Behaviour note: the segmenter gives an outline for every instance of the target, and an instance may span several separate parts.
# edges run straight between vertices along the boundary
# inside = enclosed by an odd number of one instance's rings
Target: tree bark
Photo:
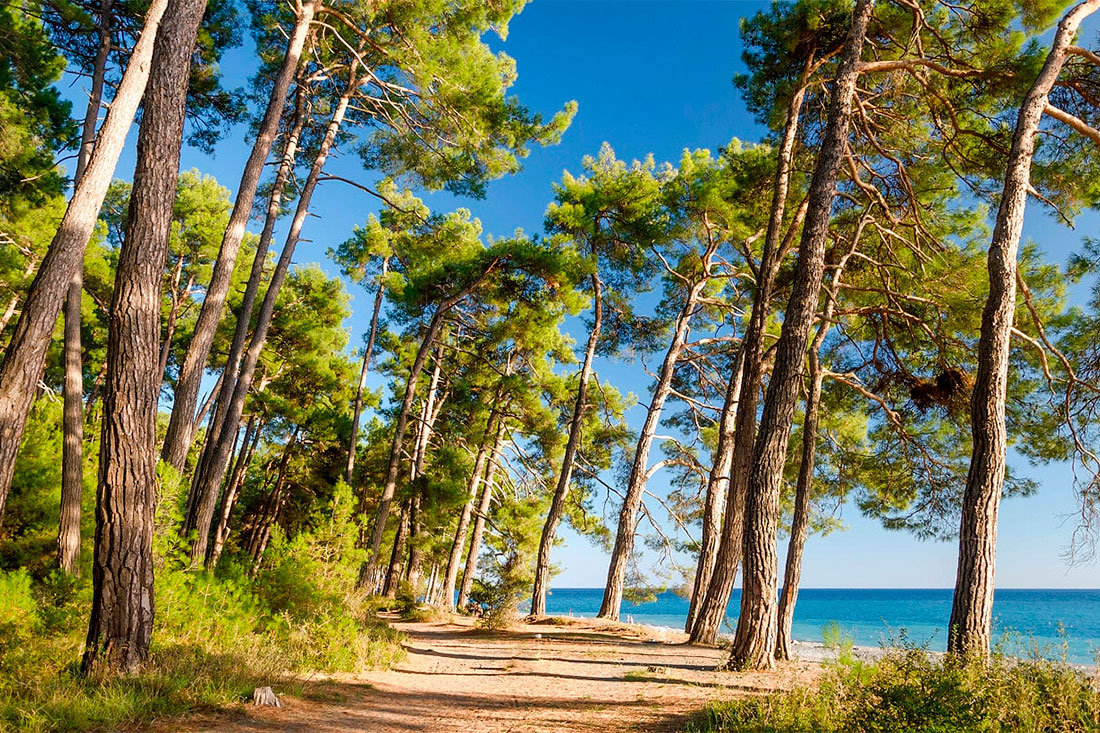
[[[616,537],[610,561],[605,589],[598,617],[618,620],[620,612],[627,567],[632,553],[639,511],[648,479],[649,455],[665,402],[670,393],[676,366],[690,330],[691,320],[695,312],[699,296],[709,280],[708,276],[689,286],[684,303],[673,328],[673,336],[663,360],[637,444],[620,513]],[[712,248],[704,256],[704,272],[709,272],[710,259],[713,253]]]
[[[377,333],[381,308],[384,298],[384,282],[388,269],[389,258],[383,258],[382,269],[377,291],[374,301],[371,322],[367,344],[363,354],[362,363],[356,394],[353,406],[353,418],[350,431],[348,456],[345,473],[345,480],[350,487],[353,482],[354,467],[358,442],[358,437],[363,404],[363,397]]]
[[[1016,128],[1007,164],[1004,187],[988,255],[989,292],[983,313],[976,375],[971,399],[972,455],[962,507],[960,527],[958,569],[949,624],[948,653],[987,657],[991,638],[997,519],[1006,468],[1007,434],[1005,419],[1009,352],[1016,297],[1017,254],[1022,230],[1036,135],[1049,97],[1081,22],[1100,7],[1100,0],[1088,0],[1073,7],[1061,20],[1041,72],[1029,90],[1018,113]]]
[[[223,384],[219,407],[224,416],[219,430],[207,440],[200,465],[195,477],[193,511],[188,512],[184,533],[197,532],[191,551],[192,565],[197,565],[205,559],[207,540],[219,489],[228,466],[229,455],[238,430],[246,396],[251,386],[261,351],[271,324],[277,297],[287,274],[308,210],[313,192],[351,100],[358,86],[357,70],[352,69],[347,88],[337,103],[301,192],[295,213],[279,260],[273,272],[260,308],[252,338],[242,361],[236,381],[228,380]]]
[[[722,529],[720,522],[725,506],[734,446],[734,428],[740,400],[741,384],[744,368],[743,349],[728,380],[720,421],[718,439],[705,495],[699,555],[684,632],[690,634],[714,569]]]
[[[64,353],[62,477],[58,540],[58,565],[64,573],[79,574],[78,562],[81,544],[81,508],[83,492],[83,375],[81,333],[83,262],[81,258],[69,287],[64,305]],[[105,0],[98,12],[99,43],[93,63],[91,88],[82,128],[81,140],[74,180],[78,186],[93,152],[98,117],[101,107],[106,66],[111,48],[111,10],[114,0]]]
[[[411,500],[407,500],[402,504],[397,530],[395,535],[390,558],[382,589],[382,595],[386,597],[394,597],[396,590],[396,582],[399,576],[400,566],[403,555],[410,524],[410,508]]]
[[[793,416],[800,389],[802,367],[819,298],[824,270],[824,256],[840,164],[847,145],[853,92],[859,75],[859,62],[875,0],[857,0],[834,86],[828,120],[808,194],[808,207],[794,275],[794,281],[776,351],[776,360],[769,382],[753,453],[753,464],[746,496],[742,539],[744,572],[740,612],[729,666],[741,669],[764,669],[773,666],[777,626],[777,564],[776,545],[781,484]]]
[[[467,603],[476,569],[486,521],[491,505],[494,479],[499,466],[504,437],[507,431],[506,419],[502,418],[498,422],[498,426],[491,453],[486,468],[486,473],[482,483],[483,489],[471,534],[471,540],[457,603],[459,610],[463,609]]]
[[[778,151],[776,175],[768,226],[758,270],[758,279],[749,322],[743,339],[741,393],[735,418],[731,463],[719,545],[702,599],[698,604],[689,638],[692,643],[714,644],[726,615],[741,558],[744,508],[756,426],[756,416],[759,388],[764,369],[764,343],[777,269],[787,247],[781,241],[791,177],[791,170],[801,111],[813,61],[812,53],[805,63],[799,85],[788,104],[783,137]],[[793,237],[803,208],[788,230],[788,237]]]
[[[97,138],[97,142],[56,233],[31,285],[14,331],[4,353],[0,374],[0,522],[3,516],[17,453],[37,384],[43,372],[47,350],[61,309],[97,220],[128,132],[145,89],[158,28],[168,0],[154,0],[147,11],[142,31]]]
[[[316,8],[315,0],[302,0],[296,4],[296,23],[289,39],[282,63],[276,75],[266,109],[250,154],[243,170],[233,208],[202,304],[173,395],[173,407],[161,457],[178,471],[182,471],[190,448],[197,423],[194,414],[202,379],[217,326],[220,320],[238,255],[264,166],[278,132],[291,82],[297,70]]]
[[[176,190],[191,57],[207,0],[176,0],[165,11],[162,31],[157,36],[137,146],[137,157],[125,239],[120,251],[109,325],[104,408],[97,501],[92,610],[82,667],[84,673],[102,671],[132,672],[147,660],[154,612],[152,538],[156,500],[156,417],[161,375],[157,374],[162,280]]]
[[[578,381],[577,395],[570,425],[570,429],[562,464],[551,505],[542,533],[538,552],[530,615],[534,617],[544,616],[550,577],[550,558],[558,525],[564,512],[565,502],[568,494],[576,453],[580,444],[582,423],[587,404],[587,390],[592,368],[592,363],[600,336],[603,314],[602,282],[597,272],[590,277],[593,290],[593,325],[587,341],[585,355]]]
[[[223,499],[218,523],[214,531],[213,540],[207,553],[206,566],[209,571],[216,568],[230,531],[229,523],[247,471],[250,465],[261,435],[263,424],[257,425],[255,415],[250,415],[245,431],[241,451]]]
[[[441,600],[444,610],[453,611],[455,607],[454,593],[457,580],[458,569],[465,543],[474,502],[478,496],[478,489],[480,485],[489,451],[489,435],[497,418],[497,413],[495,409],[490,413],[483,437],[478,449],[470,479],[467,498],[460,515],[444,575],[444,582],[441,593]],[[499,397],[498,391],[494,404]]]

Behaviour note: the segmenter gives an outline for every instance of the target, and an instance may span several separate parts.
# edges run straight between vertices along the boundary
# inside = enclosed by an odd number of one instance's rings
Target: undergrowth
[[[155,622],[150,660],[137,675],[92,680],[79,675],[79,664],[91,602],[91,583],[56,573],[35,579],[24,569],[0,573],[0,730],[71,730],[113,728],[136,725],[193,711],[241,703],[259,685],[292,685],[295,677],[314,672],[351,672],[396,663],[403,655],[400,634],[375,617],[365,597],[355,591],[355,577],[361,558],[354,546],[350,491],[341,486],[327,514],[316,519],[313,531],[289,540],[273,536],[263,568],[251,576],[238,562],[224,562],[217,574],[186,570],[179,541],[174,536],[176,499],[169,493],[174,485],[170,480],[158,513]]]
[[[938,655],[904,642],[891,648],[876,662],[859,661],[851,655],[851,647],[835,628],[831,646],[840,653],[820,684],[801,686],[791,691],[747,699],[712,702],[688,731],[917,731],[944,733],[979,731],[1100,731],[1100,696],[1095,682],[1067,663],[1040,658],[1018,659],[996,653],[987,660]]]

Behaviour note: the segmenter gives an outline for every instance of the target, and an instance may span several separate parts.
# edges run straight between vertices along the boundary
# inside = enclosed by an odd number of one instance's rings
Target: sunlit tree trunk
[[[228,225],[212,271],[210,282],[205,290],[202,304],[173,395],[173,407],[161,455],[164,460],[178,470],[182,470],[190,448],[197,423],[194,414],[202,378],[218,323],[221,318],[237,258],[265,163],[278,132],[291,82],[296,73],[318,3],[314,0],[301,0],[295,7],[296,23],[288,41],[282,63],[275,77],[264,116],[260,123],[252,149],[244,168]]]
[[[1020,108],[1008,161],[1004,186],[988,256],[989,292],[983,313],[975,382],[971,398],[972,456],[963,500],[960,526],[958,567],[949,626],[948,652],[963,655],[988,655],[991,638],[997,520],[1006,469],[1007,435],[1005,419],[1009,353],[1016,297],[1017,256],[1024,218],[1036,135],[1050,95],[1081,22],[1100,7],[1100,0],[1078,3],[1060,22],[1042,70],[1028,92]]]
[[[46,354],[58,317],[76,271],[80,267],[86,245],[93,231],[122,149],[147,83],[155,39],[168,0],[153,0],[146,12],[144,25],[104,122],[99,131],[95,147],[47,252],[29,289],[15,329],[3,355],[3,363],[0,367],[0,516],[2,520],[18,450],[37,384],[43,372]]]
[[[498,426],[491,453],[487,463],[485,477],[482,483],[482,492],[471,533],[471,540],[457,602],[458,609],[463,609],[467,604],[475,575],[487,517],[490,510],[495,477],[499,467],[501,452],[507,429],[506,420],[502,418],[498,422]]]
[[[385,287],[384,283],[388,270],[389,258],[383,258],[382,269],[378,285],[378,290],[375,296],[367,344],[363,354],[360,374],[353,406],[353,418],[350,431],[348,456],[345,472],[345,481],[352,486],[363,401],[369,369],[377,334],[381,309],[384,298]]]
[[[192,565],[199,565],[205,558],[207,541],[219,488],[227,470],[229,457],[238,430],[246,396],[251,387],[260,354],[273,318],[275,303],[289,269],[293,254],[306,218],[312,195],[346,112],[359,84],[358,73],[354,68],[350,73],[348,85],[335,107],[300,195],[280,258],[272,274],[258,314],[251,341],[245,353],[235,382],[226,381],[221,392],[219,411],[225,410],[219,430],[209,437],[203,451],[203,458],[195,476],[192,508],[184,525],[185,533],[196,532],[191,548]]]
[[[258,425],[255,415],[250,415],[246,427],[239,455],[223,498],[218,522],[213,534],[213,539],[206,558],[206,568],[211,569],[216,568],[230,531],[230,520],[247,471],[250,465],[260,438],[263,427],[262,421]]]
[[[92,610],[82,667],[85,673],[100,671],[128,672],[138,669],[148,657],[154,610],[152,537],[156,502],[156,417],[161,378],[157,370],[159,349],[161,291],[176,190],[190,65],[198,29],[207,0],[176,0],[165,11],[162,30],[157,36],[137,147],[137,157],[124,241],[120,250],[108,331],[107,364],[96,517]]]
[[[551,554],[558,526],[563,515],[572,475],[576,453],[580,445],[584,413],[587,407],[587,391],[592,369],[592,363],[602,328],[603,310],[602,283],[598,274],[592,274],[591,281],[593,296],[593,324],[587,341],[585,354],[578,380],[576,400],[570,424],[569,435],[550,509],[540,538],[530,614],[535,617],[545,615],[547,593],[549,589]]]
[[[791,296],[786,309],[754,447],[753,461],[745,503],[742,547],[744,571],[740,612],[729,666],[741,669],[761,669],[773,666],[778,617],[777,589],[778,577],[776,545],[782,475],[794,413],[799,394],[805,354],[818,304],[824,271],[824,258],[839,169],[847,144],[853,94],[859,74],[859,62],[874,4],[873,0],[857,0],[833,90],[828,120],[808,194],[808,207],[795,269]]]

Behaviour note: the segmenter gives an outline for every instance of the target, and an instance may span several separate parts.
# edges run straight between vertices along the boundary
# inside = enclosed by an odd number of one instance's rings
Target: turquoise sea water
[[[807,589],[800,590],[793,623],[794,639],[821,642],[823,626],[835,622],[860,645],[879,646],[899,639],[903,632],[908,641],[938,652],[944,650],[952,593],[951,589]],[[995,634],[1007,636],[1004,652],[1027,658],[1036,647],[1047,657],[1060,658],[1065,643],[1067,661],[1079,664],[1094,664],[1100,645],[1100,590],[1072,590],[1000,589],[995,592],[994,607]],[[621,620],[683,629],[689,601],[667,591],[652,602],[641,604],[623,603]],[[548,614],[593,617],[599,612],[603,589],[553,588],[547,600]],[[740,603],[739,588],[731,599],[728,632],[732,633]]]

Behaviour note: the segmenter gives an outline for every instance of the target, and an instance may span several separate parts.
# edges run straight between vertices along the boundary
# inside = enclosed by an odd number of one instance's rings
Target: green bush
[[[483,610],[477,622],[479,627],[492,631],[506,628],[516,621],[519,615],[518,610],[521,597],[530,586],[532,579],[526,570],[520,554],[510,550],[501,557],[490,555],[487,563],[483,563],[483,577],[475,579],[470,596],[472,600],[482,606]]]
[[[995,654],[990,660],[966,660],[931,654],[916,648],[891,649],[882,659],[873,664],[835,664],[820,685],[757,698],[712,703],[690,729],[700,731],[934,731],[940,733],[974,731],[1100,731],[1100,697],[1084,674],[1060,661],[1019,660]]]

